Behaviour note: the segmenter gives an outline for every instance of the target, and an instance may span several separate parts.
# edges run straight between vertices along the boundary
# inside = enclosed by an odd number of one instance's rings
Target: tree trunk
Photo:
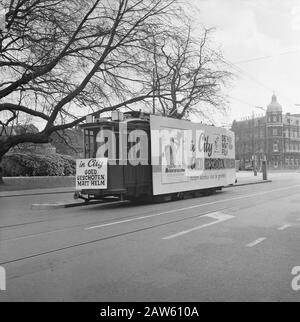
[[[2,162],[4,155],[11,149],[4,143],[6,142],[1,142],[2,145],[0,149],[0,185],[6,183],[3,180],[3,173]]]

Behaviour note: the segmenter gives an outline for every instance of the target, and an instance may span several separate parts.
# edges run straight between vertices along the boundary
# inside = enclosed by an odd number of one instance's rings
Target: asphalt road
[[[0,291],[0,301],[175,301],[300,301],[300,292],[292,289],[292,269],[300,265],[300,173],[273,174],[271,183],[228,188],[214,195],[159,204],[110,206],[96,205],[75,208],[40,210],[31,208],[31,204],[38,203],[60,202],[71,197],[67,195],[33,196],[10,198],[0,198],[0,265],[5,268],[7,276],[6,291]]]

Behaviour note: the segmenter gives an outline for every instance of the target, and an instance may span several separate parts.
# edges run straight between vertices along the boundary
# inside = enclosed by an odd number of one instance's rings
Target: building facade
[[[259,117],[255,117],[242,121],[234,121],[231,130],[235,132],[236,159],[240,161],[240,168],[245,169],[253,166],[253,160],[256,160],[256,164],[260,167],[263,160],[267,160],[268,167],[276,169],[291,168],[300,168],[300,114],[283,114],[282,106],[278,103],[276,95],[274,94],[270,103],[267,108],[265,116]]]

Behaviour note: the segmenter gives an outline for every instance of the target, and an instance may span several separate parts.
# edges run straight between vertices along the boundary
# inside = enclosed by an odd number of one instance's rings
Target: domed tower
[[[282,110],[282,106],[278,103],[276,95],[275,96],[275,92],[272,97],[271,103],[268,105],[266,113],[266,136],[267,146],[266,144],[267,150],[267,158],[269,166],[276,168],[283,166],[283,127]]]

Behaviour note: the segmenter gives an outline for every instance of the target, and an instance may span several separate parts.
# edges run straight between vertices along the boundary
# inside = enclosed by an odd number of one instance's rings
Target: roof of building
[[[282,106],[278,103],[277,98],[275,94],[275,92],[272,97],[272,101],[271,102],[268,106],[267,108],[267,112],[269,113],[278,112],[276,113],[281,112],[282,114]]]
[[[285,115],[283,115],[283,123],[286,125],[294,125],[299,126],[300,122],[300,117],[299,115],[295,115],[288,113]]]

